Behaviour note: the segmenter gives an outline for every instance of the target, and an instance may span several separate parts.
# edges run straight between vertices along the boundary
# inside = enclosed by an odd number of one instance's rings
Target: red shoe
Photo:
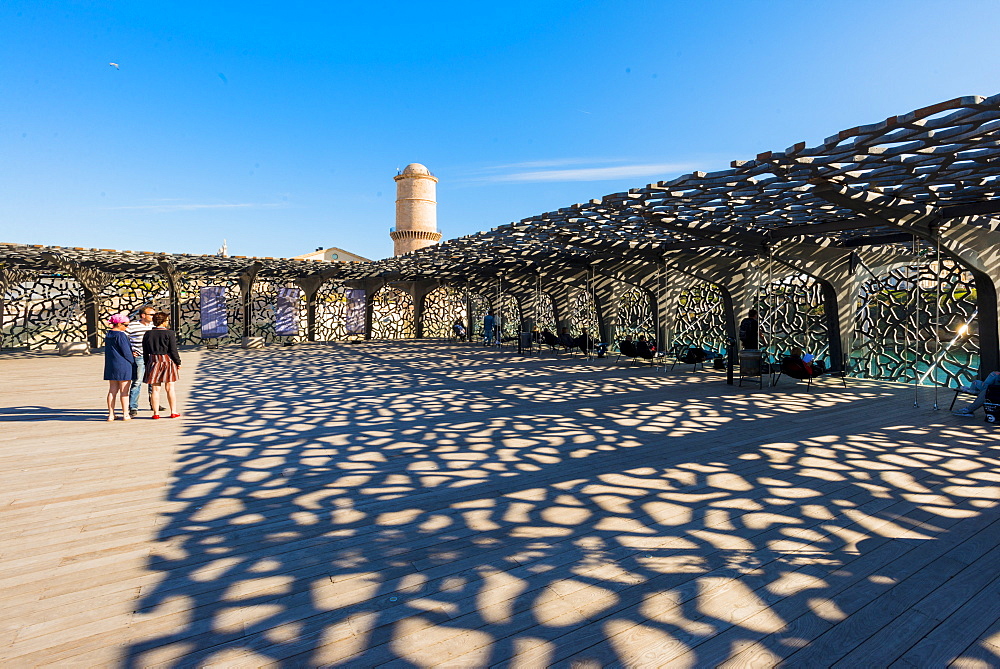
[[[180,414],[170,414],[170,418],[176,418],[180,417]]]
[[[154,419],[158,419],[161,417],[158,415],[152,415],[151,418]]]

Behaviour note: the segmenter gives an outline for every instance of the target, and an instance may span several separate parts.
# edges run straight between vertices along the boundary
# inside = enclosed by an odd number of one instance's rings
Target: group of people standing
[[[159,405],[161,385],[165,393],[171,418],[178,418],[175,387],[181,362],[178,351],[176,334],[168,328],[169,315],[148,305],[139,310],[138,320],[132,321],[126,313],[113,314],[107,321],[110,327],[105,340],[105,356],[104,379],[109,382],[107,401],[108,412],[107,421],[115,421],[115,403],[121,404],[122,420],[130,420],[139,414],[138,402],[142,383],[148,384],[151,418],[157,419],[166,407]]]

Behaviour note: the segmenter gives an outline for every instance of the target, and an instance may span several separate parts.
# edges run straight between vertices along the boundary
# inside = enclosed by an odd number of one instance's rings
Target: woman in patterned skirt
[[[127,314],[122,313],[112,315],[108,320],[110,327],[105,340],[104,379],[110,382],[107,397],[107,404],[108,410],[107,421],[111,422],[115,420],[114,410],[116,398],[120,398],[123,420],[130,420],[127,404],[131,382],[135,369],[136,364],[126,332],[129,321]]]
[[[166,392],[171,418],[176,418],[180,415],[177,411],[174,384],[177,380],[181,361],[178,353],[177,340],[174,332],[166,327],[170,316],[164,312],[159,312],[153,315],[153,328],[144,334],[142,343],[145,371],[143,382],[149,384],[151,389],[151,406],[153,410],[152,419],[158,419],[159,393],[161,384]]]

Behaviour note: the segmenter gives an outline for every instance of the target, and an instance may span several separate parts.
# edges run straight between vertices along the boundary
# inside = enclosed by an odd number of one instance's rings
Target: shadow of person
[[[63,422],[86,421],[104,421],[107,414],[105,409],[89,409],[55,408],[39,406],[0,407],[0,422],[35,421],[52,421]]]

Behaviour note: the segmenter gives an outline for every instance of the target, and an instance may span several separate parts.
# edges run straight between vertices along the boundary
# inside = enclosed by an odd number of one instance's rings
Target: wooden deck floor
[[[765,391],[727,387],[718,373],[640,369],[574,359],[526,359],[465,347],[405,342],[185,353],[183,419],[102,423],[101,358],[0,356],[0,663],[4,666],[484,666],[988,667],[1000,664],[1000,439],[985,423],[932,410],[929,390],[914,409],[912,389],[868,382],[826,383],[810,392],[789,382]]]

